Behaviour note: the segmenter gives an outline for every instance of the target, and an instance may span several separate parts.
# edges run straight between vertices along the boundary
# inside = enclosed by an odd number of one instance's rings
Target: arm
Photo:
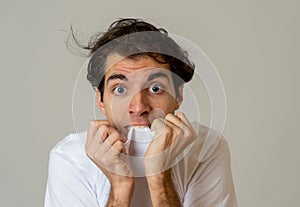
[[[168,170],[163,173],[157,175],[149,176],[147,178],[150,193],[153,207],[157,206],[172,207],[180,207],[181,205],[177,194],[174,188],[173,182],[171,176],[171,170]]]
[[[120,186],[119,185],[119,189],[111,189],[111,190],[108,201],[106,206],[109,207],[114,207],[118,206],[126,207],[130,207],[131,200],[133,192],[133,186],[129,186],[129,188],[126,184],[124,187]],[[125,191],[122,189],[126,189]]]
[[[144,164],[153,207],[154,206],[181,206],[181,204],[175,189],[174,186],[171,175],[171,168],[174,162],[186,148],[188,146],[195,140],[196,134],[191,125],[182,112],[180,112],[175,115],[169,113],[165,119],[155,119],[150,128],[155,131],[155,135],[148,147],[144,157]]]
[[[134,187],[134,179],[129,165],[119,157],[126,152],[124,145],[126,138],[121,135],[115,128],[111,127],[107,121],[94,120],[90,122],[85,149],[88,157],[92,160],[108,179],[111,185],[111,189],[107,205],[108,207],[115,206],[130,206],[131,200],[133,195]]]

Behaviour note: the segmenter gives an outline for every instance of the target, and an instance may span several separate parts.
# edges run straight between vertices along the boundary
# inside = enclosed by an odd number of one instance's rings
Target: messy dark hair
[[[133,59],[137,59],[144,56],[148,56],[160,64],[167,64],[171,69],[176,95],[177,98],[178,94],[178,87],[182,84],[191,80],[194,72],[194,64],[189,59],[186,52],[171,38],[169,36],[166,30],[154,26],[140,19],[127,18],[125,19],[119,19],[112,23],[106,32],[98,34],[91,38],[87,46],[83,46],[83,49],[89,50],[90,56],[90,60],[88,64],[88,71],[87,78],[93,87],[97,87],[99,89],[101,96],[101,101],[103,101],[104,84],[106,68],[106,61],[108,56],[112,54],[117,54],[123,57]]]

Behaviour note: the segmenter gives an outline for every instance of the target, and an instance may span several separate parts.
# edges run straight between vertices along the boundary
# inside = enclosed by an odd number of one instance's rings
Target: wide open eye
[[[126,93],[127,89],[123,86],[118,86],[113,89],[113,93],[116,95],[122,95]]]
[[[151,93],[159,93],[163,92],[163,87],[158,84],[154,84],[150,86],[149,89]]]

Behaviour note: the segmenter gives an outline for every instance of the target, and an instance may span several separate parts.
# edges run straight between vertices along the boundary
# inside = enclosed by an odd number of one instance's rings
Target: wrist
[[[164,182],[172,180],[171,171],[171,169],[168,170],[164,172],[153,175],[147,176],[147,180],[148,182],[159,183],[164,183]]]
[[[173,183],[171,173],[171,169],[170,169],[166,171],[161,173],[149,176],[147,176],[147,178],[149,189],[155,189],[159,188],[161,189],[166,188],[170,188],[168,187],[173,186]]]
[[[131,202],[134,190],[134,182],[130,182],[132,183],[119,183],[119,185],[110,186],[112,187],[111,188],[108,205],[106,206],[127,206],[129,207]]]
[[[172,179],[171,173],[171,169],[169,169],[169,170],[162,173],[150,176],[147,177],[148,184],[153,207],[163,206],[170,207],[168,206],[176,207],[181,205]]]

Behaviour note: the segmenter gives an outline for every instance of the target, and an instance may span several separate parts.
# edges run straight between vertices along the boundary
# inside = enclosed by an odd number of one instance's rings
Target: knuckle
[[[157,125],[158,120],[156,119],[154,119],[151,125],[152,127],[156,127]]]
[[[183,112],[178,112],[177,115],[178,116],[182,118],[183,116],[184,118],[184,116]]]
[[[90,152],[89,147],[85,146],[85,151],[88,156],[90,155]]]
[[[184,132],[186,133],[184,133],[186,138],[194,138],[195,137],[195,133],[190,129],[189,129]]]
[[[122,142],[118,140],[117,142],[116,140],[116,143],[114,145],[115,150],[119,151],[120,150],[123,148],[123,143]]]
[[[181,112],[176,113],[179,115],[183,115],[183,112],[179,111]]]
[[[161,118],[157,118],[156,120],[155,118],[152,124],[152,125],[156,125],[161,124],[163,119]]]
[[[166,126],[165,125],[165,130],[164,128],[163,132],[165,135],[171,134],[172,131],[170,127]]]
[[[94,160],[94,154],[90,151],[92,150],[87,149],[89,150],[86,150],[86,154],[90,159]]]
[[[104,131],[108,128],[107,127],[106,125],[100,125],[98,128],[98,130],[103,131]]]
[[[124,145],[122,141],[119,140],[117,143],[120,149],[122,149]]]
[[[95,157],[95,150],[91,149],[93,148],[88,148],[86,151],[86,153],[89,157],[94,159]]]
[[[118,139],[119,140],[121,141],[123,138],[123,136],[119,133],[117,133],[116,136]]]
[[[100,156],[97,156],[97,159],[100,164],[106,166],[104,165],[109,165],[110,163],[111,158],[108,153],[105,153]]]
[[[176,136],[178,136],[182,135],[183,131],[181,128],[175,127],[173,130],[173,134]]]
[[[118,134],[117,132],[116,137],[120,142],[122,145],[124,142],[125,139],[126,141],[126,137],[119,133]]]
[[[91,150],[90,151],[90,146],[89,145],[85,145],[85,150],[87,154],[90,154]]]
[[[109,135],[115,138],[119,138],[120,135],[118,135],[120,134],[114,131]]]
[[[101,157],[99,161],[100,161],[100,163],[104,164],[102,165],[107,165],[109,161],[108,160],[106,156],[102,156],[104,157]]]
[[[187,132],[186,130],[184,134],[186,135],[183,137],[187,138],[190,138],[191,137],[191,133],[189,130]]]
[[[102,137],[105,135],[105,130],[106,132],[107,126],[105,125],[101,125],[101,127],[100,125],[98,129]]]
[[[88,151],[90,145],[86,143],[84,147],[85,147],[85,151]]]
[[[169,113],[168,113],[165,118],[165,119],[169,120],[173,118],[175,116],[173,114]]]
[[[92,127],[96,127],[97,126],[97,122],[94,120],[90,120],[89,122],[89,126]]]

